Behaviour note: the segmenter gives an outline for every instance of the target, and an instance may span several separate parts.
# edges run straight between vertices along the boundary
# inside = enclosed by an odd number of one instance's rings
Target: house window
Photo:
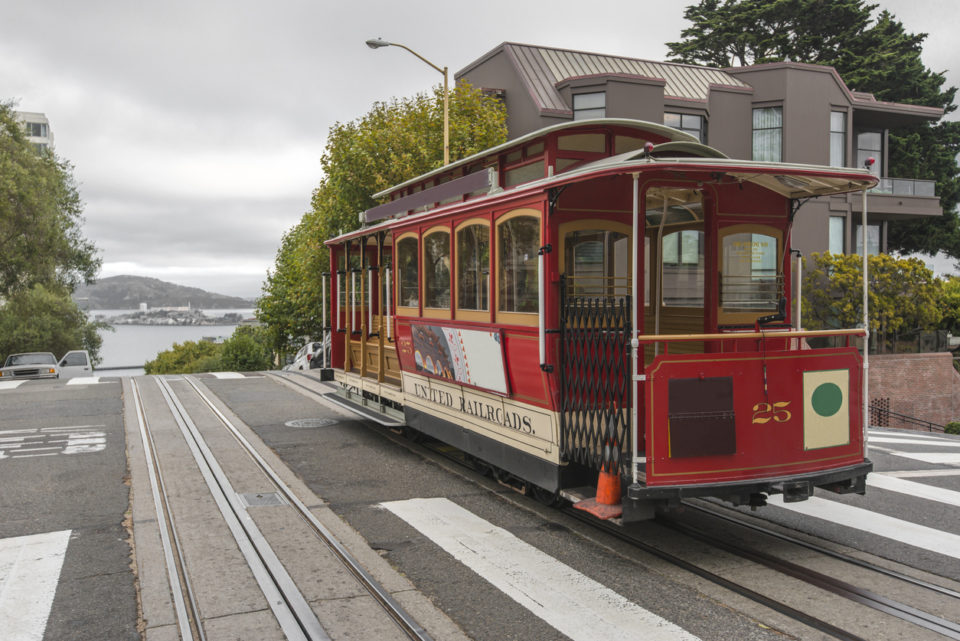
[[[675,129],[681,130],[694,136],[703,144],[707,143],[706,119],[701,115],[673,113],[668,112],[664,114],[664,124]]]
[[[867,224],[867,243],[868,255],[876,255],[880,254],[881,237],[881,232],[880,225],[872,224]],[[862,226],[858,224],[854,225],[853,232],[855,236],[855,253],[862,256],[863,241]]]
[[[756,161],[782,162],[782,107],[753,108],[753,133],[752,158]]]
[[[831,112],[830,127],[830,166],[839,167],[844,167],[846,163],[846,112]]]
[[[605,117],[605,92],[597,92],[595,93],[575,94],[573,97],[573,116],[574,120],[601,118]]]
[[[456,235],[457,285],[457,308],[463,310],[488,311],[488,297],[490,258],[489,254],[490,242],[488,224],[472,224],[458,230]]]
[[[46,123],[28,122],[25,125],[25,131],[26,135],[34,137],[47,137],[48,133],[48,126]]]
[[[846,221],[844,216],[831,216],[829,220],[829,232],[828,251],[832,254],[843,254],[845,251],[845,235]]]
[[[869,168],[869,172],[879,177],[885,176],[882,170],[883,158],[883,131],[861,131],[857,137],[857,168],[863,168],[867,159],[871,157],[875,158],[875,163]]]

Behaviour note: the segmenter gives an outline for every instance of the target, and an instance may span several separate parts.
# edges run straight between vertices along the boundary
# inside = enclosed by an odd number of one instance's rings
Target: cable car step
[[[355,413],[364,418],[371,420],[387,427],[403,427],[407,424],[391,415],[369,406],[365,406],[351,399],[348,399],[341,395],[338,389],[337,393],[324,395],[327,400]]]

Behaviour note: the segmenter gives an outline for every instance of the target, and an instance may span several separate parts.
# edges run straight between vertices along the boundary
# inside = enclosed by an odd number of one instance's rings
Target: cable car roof
[[[381,197],[437,174],[519,145],[550,132],[587,125],[610,125],[627,126],[674,138],[667,142],[596,160],[564,172],[518,185],[505,191],[498,188],[487,194],[471,198],[467,203],[477,203],[508,193],[537,192],[594,177],[647,172],[653,170],[699,175],[692,180],[702,181],[706,178],[719,183],[752,183],[790,199],[800,199],[858,191],[875,186],[879,179],[865,169],[729,159],[722,152],[698,142],[695,137],[662,125],[627,119],[597,119],[571,122],[546,128],[425,174],[375,195]],[[392,218],[328,240],[328,244],[367,235],[396,224],[398,219]],[[402,217],[404,221],[438,213],[465,204],[461,201]]]
[[[472,155],[413,178],[372,195],[376,199],[388,196],[409,186],[454,169],[498,154],[512,148],[565,129],[582,128],[593,126],[617,126],[650,132],[676,142],[691,142],[699,144],[698,139],[691,134],[660,124],[633,119],[617,118],[601,118],[570,121],[543,128]]]

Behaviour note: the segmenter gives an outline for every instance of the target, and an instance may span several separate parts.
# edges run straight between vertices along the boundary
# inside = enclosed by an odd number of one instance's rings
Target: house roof
[[[609,76],[660,81],[664,83],[664,97],[684,100],[707,101],[711,86],[720,86],[750,91],[749,85],[720,69],[682,64],[651,61],[633,58],[506,42],[456,73],[458,78],[502,50],[508,56],[541,111],[570,114],[570,109],[558,90],[558,86],[565,81],[596,76]]]
[[[750,73],[779,69],[792,69],[830,74],[847,97],[851,105],[863,115],[862,124],[869,124],[869,118],[874,114],[889,126],[907,125],[924,120],[936,120],[943,116],[943,108],[879,101],[870,93],[851,90],[833,67],[795,62],[778,62],[723,69],[694,65],[655,61],[557,48],[504,42],[458,72],[455,77],[459,78],[501,52],[507,56],[541,113],[572,117],[570,105],[565,101],[559,89],[566,82],[594,77],[613,77],[662,83],[665,99],[706,102],[712,89],[722,88],[730,90],[752,92],[754,87],[748,82]]]
[[[880,101],[871,93],[850,89],[833,66],[783,61],[740,67],[733,67],[723,70],[733,75],[749,77],[752,72],[788,69],[829,75],[845,95],[853,108],[864,114],[869,113],[882,114],[884,118],[881,122],[888,126],[912,125],[921,120],[937,120],[943,116],[944,110],[940,108],[921,105]],[[868,124],[863,119],[861,124]]]

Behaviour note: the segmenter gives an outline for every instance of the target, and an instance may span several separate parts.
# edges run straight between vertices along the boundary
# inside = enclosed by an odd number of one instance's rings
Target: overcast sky
[[[373,36],[404,44],[453,73],[505,40],[658,60],[667,58],[666,41],[679,39],[686,1],[533,2],[491,0],[481,3],[399,1],[217,0],[145,2],[141,0],[35,0],[27,2],[4,3],[0,25],[0,100],[16,100],[18,110],[44,112],[50,120],[57,154],[72,162],[85,204],[85,235],[97,244],[103,260],[102,276],[138,274],[233,295],[256,297],[284,232],[299,220],[320,177],[319,160],[330,125],[362,116],[373,102],[424,91],[441,81],[441,75],[399,48],[371,50],[363,42]],[[960,85],[960,60],[956,39],[960,3],[955,0],[886,0],[878,3],[895,14],[911,32],[928,32],[923,61],[935,71],[947,71],[949,85]]]

